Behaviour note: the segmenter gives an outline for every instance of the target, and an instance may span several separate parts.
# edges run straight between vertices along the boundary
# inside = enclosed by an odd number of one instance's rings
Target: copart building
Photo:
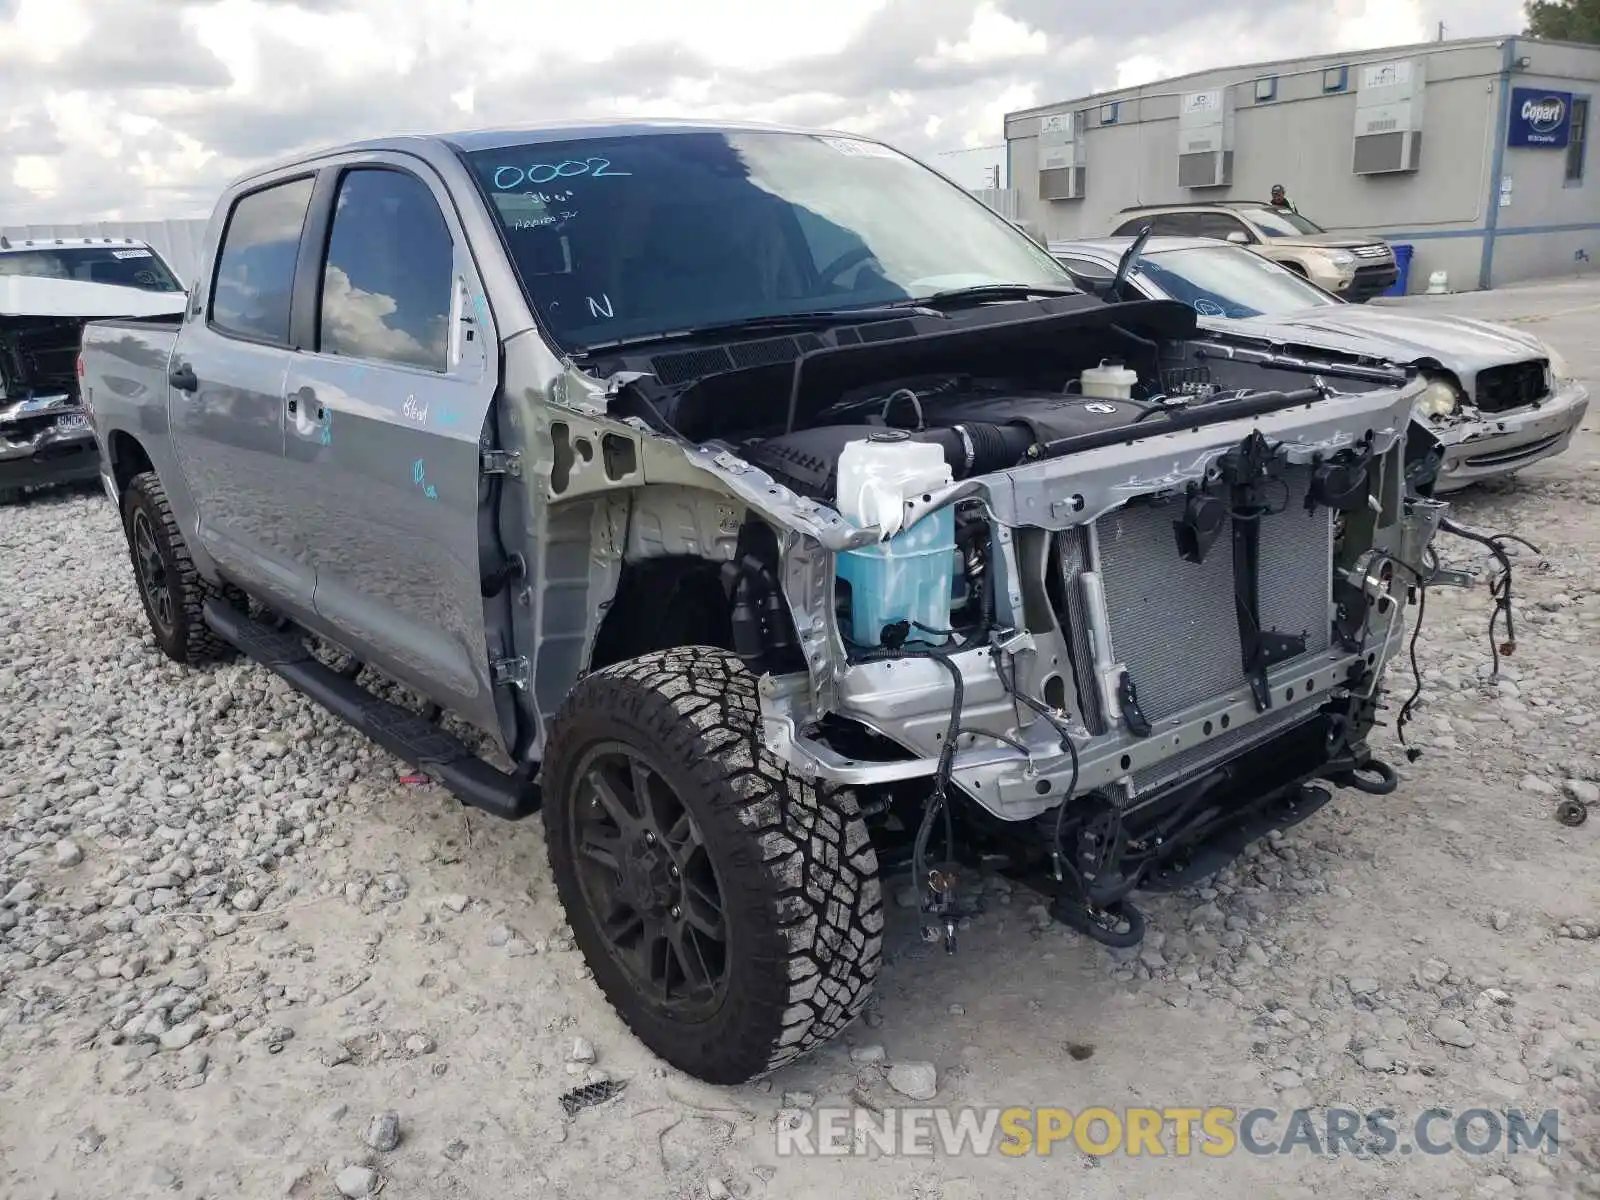
[[[1588,161],[1591,95],[1600,80],[1600,47],[1508,37],[1449,41],[1222,69],[1012,113],[1005,118],[1007,177],[1018,220],[1040,240],[1106,235],[1125,220],[1120,211],[1136,205],[1265,199],[1279,182],[1304,216],[1330,230],[1369,233],[1414,247],[1408,290],[1424,290],[1433,272],[1445,271],[1451,291],[1595,270],[1600,258],[1600,164]]]

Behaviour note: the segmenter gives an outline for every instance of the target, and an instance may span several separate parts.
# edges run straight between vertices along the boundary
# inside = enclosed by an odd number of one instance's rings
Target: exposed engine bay
[[[1038,391],[1003,380],[978,380],[947,376],[934,379],[899,381],[892,391],[846,402],[824,415],[830,423],[749,444],[744,450],[746,457],[802,494],[830,501],[834,500],[837,461],[846,444],[885,429],[905,430],[911,440],[939,445],[956,481],[1019,465],[1034,447],[1085,434],[1126,427],[1164,406],[1161,401],[1139,401]]]
[[[854,790],[886,825],[903,829],[929,927],[952,947],[960,914],[958,863],[991,858],[1054,892],[1058,918],[1111,945],[1137,942],[1143,922],[1127,898],[1135,889],[1175,887],[1214,872],[1267,829],[1301,820],[1329,799],[1327,784],[1386,794],[1398,777],[1367,748],[1386,663],[1404,648],[1406,608],[1434,584],[1463,582],[1440,570],[1429,543],[1450,522],[1430,493],[1440,442],[1411,416],[1423,382],[1409,369],[1308,361],[1221,337],[1193,338],[1193,314],[1155,302],[1088,307],[1066,299],[1039,303],[1039,318],[906,322],[897,339],[872,326],[692,352],[701,371],[726,352],[728,369],[674,379],[678,355],[658,356],[631,395],[643,419],[705,444],[728,488],[781,520],[748,520],[735,560],[723,566],[738,651],[762,681],[767,748],[809,777]],[[1509,622],[1509,558],[1489,539],[1507,578],[1501,607]]]

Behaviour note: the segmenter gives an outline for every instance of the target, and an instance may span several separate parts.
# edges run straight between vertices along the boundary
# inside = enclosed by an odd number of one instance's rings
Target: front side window
[[[318,347],[321,353],[416,366],[443,372],[447,365],[447,337],[453,281],[453,245],[449,229],[430,189],[415,176],[398,170],[361,168],[347,171],[340,184],[330,229],[321,289]]]
[[[1071,280],[1042,247],[948,180],[892,149],[853,138],[784,133],[683,131],[524,145],[471,152],[466,156],[497,217],[528,296],[548,331],[572,349],[762,317],[903,302],[953,289],[999,283],[1071,290]]]
[[[1265,237],[1290,237],[1327,232],[1315,223],[1294,212],[1287,210],[1261,208],[1249,210],[1249,216],[1257,231]]]
[[[103,246],[32,249],[0,254],[0,276],[16,275],[117,285],[153,292],[182,292],[182,286],[153,250],[144,247],[107,245]]]
[[[1288,270],[1254,252],[1232,246],[1221,245],[1158,252],[1140,259],[1134,273],[1168,297],[1191,306],[1202,316],[1238,318],[1261,316],[1283,316],[1313,308],[1341,303]]]
[[[302,230],[313,187],[313,178],[305,177],[250,193],[237,200],[228,221],[219,253],[211,302],[210,323],[222,333],[287,345],[295,267]]]

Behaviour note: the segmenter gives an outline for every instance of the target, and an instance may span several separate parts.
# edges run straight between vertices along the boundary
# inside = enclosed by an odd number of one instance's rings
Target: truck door
[[[445,187],[422,162],[397,154],[366,154],[326,167],[313,206],[302,269],[315,287],[315,301],[296,304],[296,338],[286,380],[285,519],[296,527],[315,586],[314,607],[324,626],[362,659],[429,694],[483,729],[499,729],[486,646],[480,553],[480,509],[489,491],[480,481],[480,435],[498,383],[498,348],[467,241]]]
[[[285,425],[283,390],[289,355],[291,301],[302,229],[313,191],[313,176],[304,173],[239,195],[226,215],[208,279],[191,305],[170,363],[169,413],[176,457],[196,510],[199,541],[224,574],[282,611],[295,616],[311,612],[313,577],[295,551],[280,503]]]

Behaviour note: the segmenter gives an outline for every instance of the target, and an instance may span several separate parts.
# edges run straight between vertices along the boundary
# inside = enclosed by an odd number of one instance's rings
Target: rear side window
[[[399,170],[362,168],[349,171],[341,182],[331,225],[321,289],[319,350],[327,354],[402,364],[440,371],[447,369],[447,343],[453,279],[453,245],[449,229],[430,189],[419,178]]]
[[[1117,227],[1112,236],[1134,236],[1147,224],[1153,223],[1154,218],[1148,215],[1129,219]]]
[[[313,188],[313,178],[305,177],[253,192],[238,199],[231,213],[220,250],[212,296],[210,322],[220,332],[259,341],[288,344],[292,292],[299,242]]]
[[[1250,241],[1246,227],[1239,219],[1231,215],[1219,212],[1195,214],[1196,236],[1225,240],[1233,233],[1243,234]]]
[[[1190,213],[1165,213],[1158,216],[1154,223],[1153,234],[1161,236],[1199,236],[1200,222],[1200,214]]]

